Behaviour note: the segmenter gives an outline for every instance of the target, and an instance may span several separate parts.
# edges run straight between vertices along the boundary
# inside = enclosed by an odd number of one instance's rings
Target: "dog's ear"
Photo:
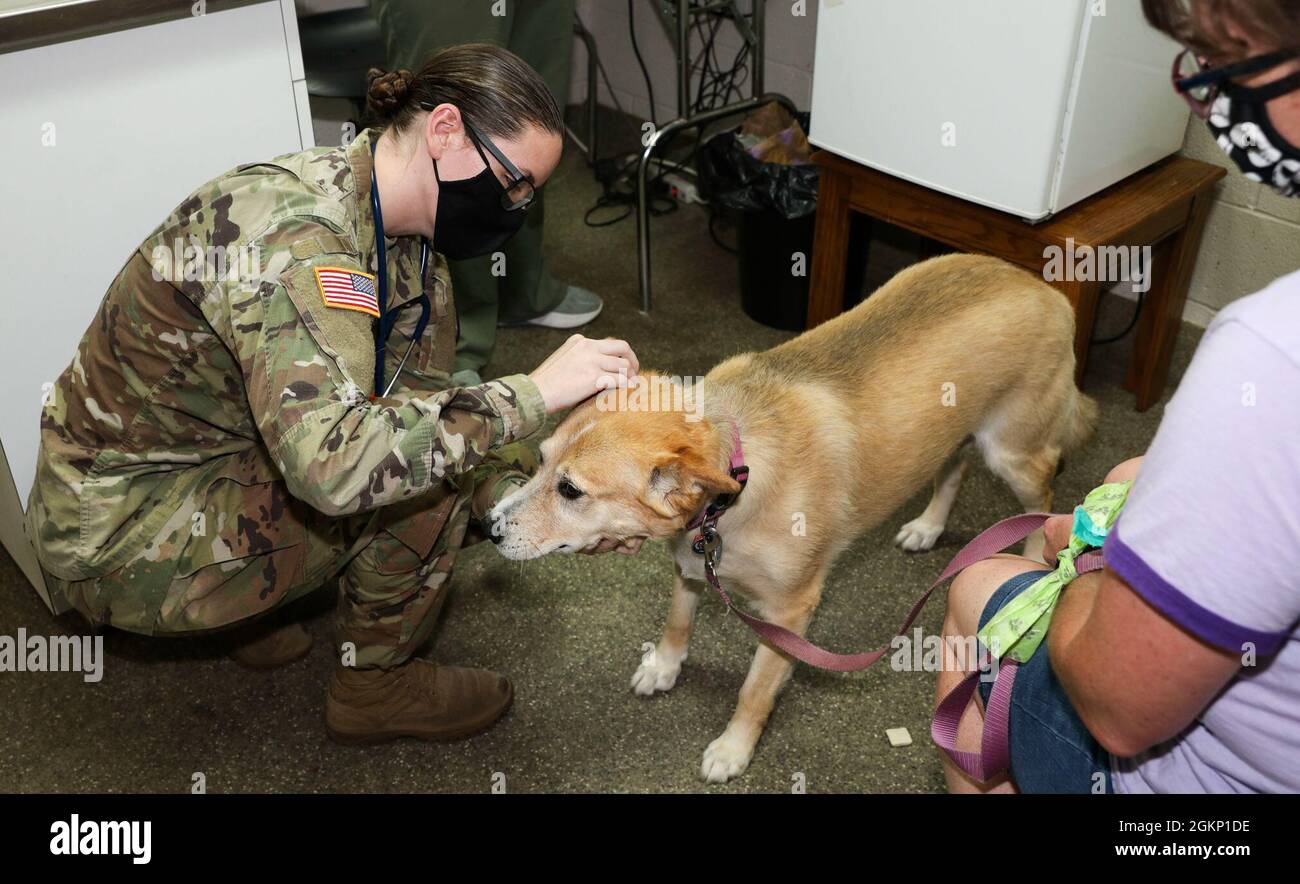
[[[691,515],[703,505],[704,499],[726,493],[737,494],[743,486],[726,472],[711,464],[690,443],[682,443],[656,457],[648,479],[646,502],[658,513],[666,518]]]
[[[730,476],[729,472],[721,469],[699,457],[695,456],[682,459],[689,481],[699,490],[711,496],[739,493],[742,487],[738,481]]]
[[[657,463],[651,469],[644,498],[647,505],[658,515],[667,519],[675,518],[680,515],[680,510],[686,503],[679,492],[679,479],[677,470],[671,460]]]

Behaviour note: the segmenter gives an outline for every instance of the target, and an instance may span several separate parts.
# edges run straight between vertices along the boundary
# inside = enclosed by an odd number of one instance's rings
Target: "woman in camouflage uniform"
[[[236,169],[197,189],[130,255],[44,408],[38,473],[28,508],[28,528],[56,598],[94,622],[149,634],[185,635],[225,627],[272,611],[339,576],[341,658],[327,692],[326,725],[337,739],[365,743],[404,735],[447,740],[484,730],[507,709],[513,688],[501,675],[411,659],[433,629],[457,551],[497,500],[523,481],[533,458],[517,441],[539,429],[545,417],[637,372],[636,359],[624,342],[573,337],[535,371],[464,388],[449,387],[457,335],[444,253],[457,257],[492,252],[519,227],[532,194],[556,168],[562,147],[561,111],[537,74],[513,54],[488,45],[466,45],[436,54],[418,74],[372,72],[368,104],[387,126],[365,131],[345,147],[313,149]],[[268,631],[241,653],[250,665],[276,665],[306,653],[310,638],[299,625]]]

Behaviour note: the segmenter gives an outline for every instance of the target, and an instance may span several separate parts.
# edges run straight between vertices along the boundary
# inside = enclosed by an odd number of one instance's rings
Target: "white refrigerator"
[[[1171,89],[1170,72],[1178,45],[1146,24],[1139,0],[823,0],[818,14],[810,139],[814,144],[846,158],[933,189],[1037,221],[1067,207],[1180,149],[1188,120],[1188,107]]]

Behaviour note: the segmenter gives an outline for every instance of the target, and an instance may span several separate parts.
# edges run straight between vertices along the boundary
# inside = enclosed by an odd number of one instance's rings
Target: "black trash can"
[[[737,213],[739,278],[742,308],[752,319],[771,327],[792,331],[805,331],[806,325],[816,213],[795,219],[784,219],[776,212],[756,211],[741,211]],[[870,238],[871,220],[868,216],[856,214],[852,217],[845,277],[844,305],[847,310],[861,300]],[[802,255],[802,275],[796,275],[798,255]]]
[[[748,153],[732,130],[711,137],[701,148],[697,163],[701,193],[715,207],[725,208],[734,218],[738,232],[738,268],[743,311],[754,320],[778,329],[797,331],[805,330],[813,247],[819,168],[814,164],[791,165],[760,162]],[[855,214],[851,227],[845,279],[845,309],[860,300],[870,239],[870,218]],[[808,114],[796,115],[806,130]]]

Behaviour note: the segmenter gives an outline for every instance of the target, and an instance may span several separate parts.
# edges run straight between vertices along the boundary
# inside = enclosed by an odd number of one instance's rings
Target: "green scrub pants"
[[[417,72],[429,57],[442,48],[468,42],[485,42],[500,45],[519,55],[542,76],[563,109],[568,92],[575,0],[370,0],[370,5],[384,36],[388,69],[404,68]],[[460,329],[454,370],[481,370],[492,355],[498,322],[520,321],[549,312],[563,300],[568,286],[553,277],[543,252],[544,192],[539,191],[521,230],[501,249],[505,257],[504,272],[494,276],[494,260],[491,255],[449,263]]]

